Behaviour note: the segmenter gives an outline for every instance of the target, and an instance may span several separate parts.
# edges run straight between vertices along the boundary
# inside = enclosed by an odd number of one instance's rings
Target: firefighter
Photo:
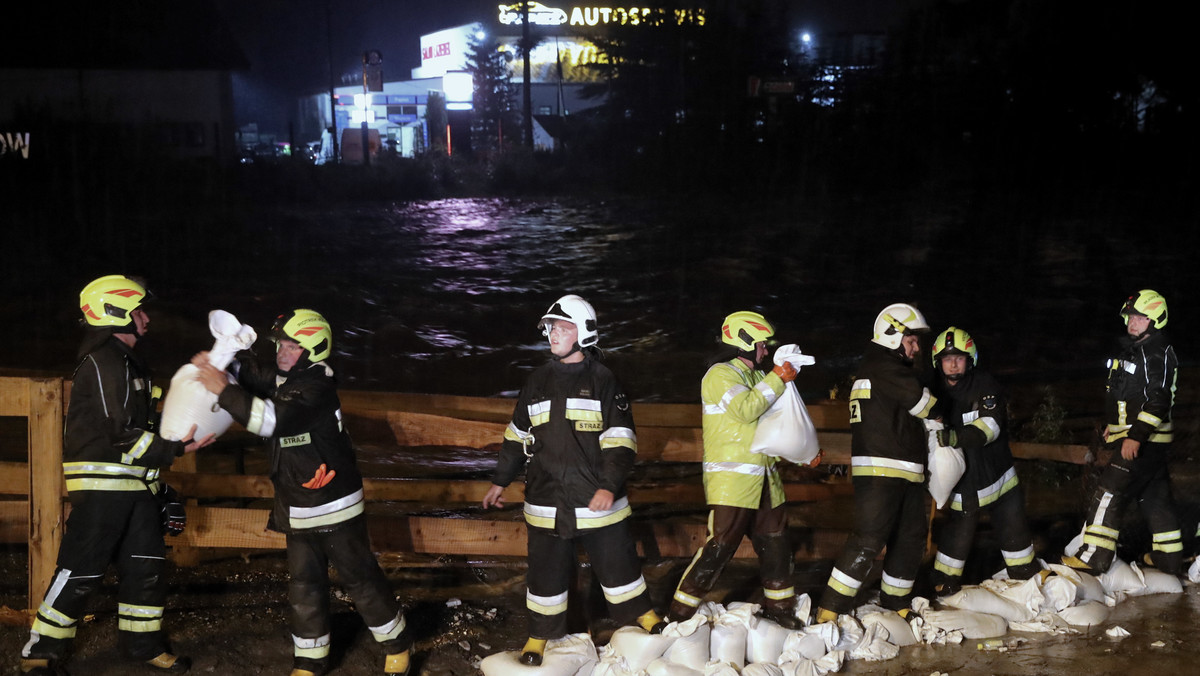
[[[364,514],[363,483],[349,434],[345,431],[333,371],[325,361],[332,354],[332,329],[322,315],[310,309],[297,309],[278,316],[270,332],[277,349],[273,364],[260,363],[251,351],[240,351],[229,367],[236,377],[236,384],[209,363],[204,352],[192,359],[207,390],[218,395],[218,403],[250,432],[270,440],[270,471],[275,497],[267,528],[285,533],[289,574],[289,618],[294,646],[293,676],[323,675],[330,667],[331,628],[329,607],[330,585],[328,568],[332,564],[375,640],[385,651],[383,674],[407,674],[410,667],[411,632],[407,630],[405,616],[371,549]]]
[[[1107,424],[1103,440],[1115,451],[1112,460],[1102,473],[1088,510],[1080,545],[1064,555],[1062,562],[1074,568],[1101,573],[1107,571],[1115,557],[1121,522],[1130,500],[1136,500],[1151,529],[1152,546],[1144,561],[1174,575],[1181,572],[1183,560],[1182,532],[1171,494],[1168,460],[1173,435],[1172,412],[1177,380],[1177,357],[1164,331],[1168,318],[1167,303],[1161,294],[1146,288],[1129,297],[1119,312],[1126,325],[1126,335],[1121,338],[1119,355],[1108,360],[1105,413]]]
[[[998,531],[1002,556],[1011,579],[1028,579],[1042,569],[1035,557],[1025,513],[1023,492],[1014,467],[1007,432],[1006,402],[999,385],[990,374],[977,368],[979,350],[967,331],[951,326],[936,337],[932,351],[932,360],[938,376],[935,394],[941,402],[948,445],[962,448],[966,462],[966,471],[954,489],[938,543],[933,575],[934,588],[940,595],[951,594],[961,588],[963,573],[981,511],[990,510],[992,526]]]
[[[147,332],[150,321],[143,307],[148,294],[142,281],[117,274],[92,280],[80,293],[80,306],[86,331],[80,350],[64,427],[63,469],[72,508],[58,554],[57,568],[32,625],[31,638],[22,650],[21,674],[66,674],[62,663],[81,620],[87,597],[99,587],[109,563],[115,563],[118,576],[118,636],[124,653],[161,671],[181,673],[190,669],[190,658],[174,655],[162,626],[167,583],[165,576],[164,512],[167,508],[160,496],[166,487],[158,481],[159,470],[169,467],[176,457],[211,443],[213,436],[193,441],[194,426],[185,440],[166,440],[154,432],[159,389],[151,385],[150,372],[135,347]]]
[[[762,314],[740,310],[725,317],[719,340],[729,348],[707,371],[701,382],[703,413],[703,478],[706,500],[710,508],[707,539],[695,554],[675,592],[667,617],[674,622],[692,618],[706,592],[710,591],[745,536],[749,536],[759,558],[763,595],[762,614],[788,629],[799,629],[803,624],[795,615],[796,596],[792,580],[793,552],[786,536],[785,496],[775,457],[750,452],[758,420],[784,391],[785,384],[795,379],[797,372],[791,361],[771,368],[767,341],[775,334],[774,327]]]
[[[599,361],[597,320],[592,305],[573,293],[559,298],[537,323],[548,342],[553,358],[530,374],[523,387],[506,431],[491,486],[482,502],[483,508],[504,506],[503,491],[524,468],[526,472],[524,512],[528,539],[527,607],[529,611],[529,636],[519,660],[525,665],[540,666],[547,642],[567,634],[567,601],[577,542],[584,546],[613,617],[624,624],[634,623],[655,634],[665,625],[653,609],[627,521],[631,513],[625,486],[636,457],[637,441],[630,403],[612,372]]]
[[[937,400],[921,382],[913,362],[921,350],[919,335],[930,330],[924,316],[912,305],[900,303],[887,306],[875,319],[873,337],[853,383],[849,403],[852,438],[852,479],[855,501],[855,526],[828,580],[815,619],[824,623],[851,611],[877,556],[886,547],[881,585],[881,606],[908,615],[915,578],[921,563],[927,531],[924,480],[928,448],[925,421],[930,420]]]

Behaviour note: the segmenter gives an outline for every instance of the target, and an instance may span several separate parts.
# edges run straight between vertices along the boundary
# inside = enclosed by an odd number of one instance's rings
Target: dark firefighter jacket
[[[1107,440],[1111,442],[1127,437],[1140,442],[1169,443],[1173,438],[1171,415],[1177,381],[1177,359],[1168,339],[1162,332],[1152,330],[1137,342],[1127,336],[1121,339],[1121,351],[1118,357],[1108,360],[1108,376],[1106,388],[1106,406]]]
[[[532,373],[522,388],[503,442],[492,483],[505,487],[514,480],[528,459],[525,494],[525,518],[530,526],[555,530],[563,537],[573,537],[577,530],[599,528],[625,519],[630,513],[625,484],[636,458],[637,441],[630,403],[610,370],[589,355],[581,362],[567,365],[553,359]],[[606,489],[614,494],[613,508],[599,513],[587,508],[597,489]]]
[[[364,512],[363,485],[351,440],[343,425],[340,403],[332,370],[323,362],[295,367],[284,376],[271,365],[257,361],[249,351],[242,351],[232,366],[237,372],[238,383],[227,386],[217,400],[248,431],[270,439],[270,477],[274,485],[275,499],[269,527],[285,533],[332,531]],[[309,489],[302,485],[314,479],[321,465],[336,475],[324,486]]]
[[[953,509],[968,511],[991,504],[1018,484],[1007,434],[1006,402],[999,384],[991,375],[983,371],[969,370],[953,388],[942,382],[938,390],[946,428],[954,430],[966,458],[966,471],[954,489]]]
[[[936,401],[927,388],[923,387],[912,364],[903,360],[895,350],[871,343],[860,365],[850,396],[850,417],[852,436],[852,475],[895,477],[918,483],[923,482],[928,450],[923,420],[929,418]]]

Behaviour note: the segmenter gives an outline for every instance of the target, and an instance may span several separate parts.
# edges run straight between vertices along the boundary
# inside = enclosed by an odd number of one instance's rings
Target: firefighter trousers
[[[708,534],[705,544],[697,551],[674,593],[668,616],[673,621],[685,620],[693,616],[706,593],[712,589],[725,566],[736,552],[744,536],[750,536],[760,561],[760,576],[764,594],[764,606],[779,611],[790,611],[795,603],[795,594],[792,578],[794,555],[786,535],[786,510],[784,504],[772,508],[768,481],[764,481],[759,508],[750,509],[719,505],[711,506],[708,522]]]
[[[75,635],[89,596],[100,587],[109,564],[115,562],[118,579],[118,635],[122,653],[137,660],[147,660],[169,650],[169,645],[162,624],[167,586],[165,576],[165,549],[160,504],[149,492],[97,492],[72,496],[72,508],[58,554],[56,570],[35,618],[30,639],[21,653],[25,657],[59,659],[64,657]]]
[[[1026,518],[1022,485],[1018,484],[990,505],[962,510],[944,509],[944,521],[938,543],[932,578],[934,586],[944,593],[961,586],[964,569],[970,554],[979,519],[985,509],[989,514],[991,523],[999,538],[1001,553],[1011,579],[1030,579],[1041,567],[1035,557],[1031,535]]]
[[[557,639],[567,634],[567,604],[576,556],[576,542],[580,543],[586,551],[593,573],[601,587],[612,617],[623,625],[631,624],[642,614],[651,609],[651,602],[627,519],[595,529],[578,530],[573,538],[560,537],[553,530],[528,526],[528,561],[526,605],[529,610],[529,637],[541,639]]]
[[[855,522],[854,529],[834,567],[821,598],[820,607],[841,614],[849,613],[855,606],[855,600],[867,580],[875,560],[886,546],[881,585],[880,606],[898,611],[909,607],[917,573],[921,563],[928,529],[925,488],[923,484],[892,477],[856,476],[852,478],[855,500]]]
[[[331,563],[337,573],[339,583],[351,598],[375,640],[390,654],[402,652],[411,646],[411,633],[406,630],[405,618],[389,582],[380,567],[370,546],[365,520],[357,517],[332,531],[316,533],[292,533],[287,535],[287,553],[289,573],[289,618],[294,644],[294,666],[322,673],[329,664],[330,644],[330,582],[328,570]]]
[[[1117,452],[1102,473],[1092,498],[1084,526],[1083,545],[1072,554],[1099,573],[1107,571],[1115,558],[1121,523],[1130,501],[1136,499],[1151,531],[1151,558],[1157,568],[1175,575],[1182,573],[1183,553],[1182,531],[1172,498],[1168,464],[1170,445],[1146,442],[1141,445],[1138,456],[1132,460],[1126,460]]]

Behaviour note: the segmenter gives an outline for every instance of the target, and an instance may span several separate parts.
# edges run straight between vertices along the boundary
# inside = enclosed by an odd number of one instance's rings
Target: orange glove
[[[793,363],[784,360],[783,364],[775,366],[772,372],[779,376],[785,383],[793,381],[796,377],[798,372],[792,364]]]
[[[311,489],[318,489],[328,484],[336,475],[336,471],[327,471],[326,464],[321,464],[315,473],[313,478],[301,486]]]

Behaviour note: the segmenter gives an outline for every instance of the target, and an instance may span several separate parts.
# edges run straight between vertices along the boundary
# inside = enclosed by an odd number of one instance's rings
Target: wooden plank
[[[171,546],[242,548],[257,549],[282,549],[286,547],[284,534],[265,530],[270,510],[208,507],[193,507],[188,509],[188,526],[180,536],[166,538],[167,544]]]
[[[37,608],[52,578],[65,522],[62,496],[64,484],[62,466],[63,385],[61,379],[28,379],[29,398],[28,425],[29,452],[28,553],[29,568],[28,585],[28,608]]]
[[[27,500],[7,500],[0,502],[0,543],[9,544],[25,544],[28,536],[28,526],[29,506]]]
[[[1015,458],[1025,459],[1046,460],[1084,465],[1094,464],[1095,458],[1087,446],[1079,445],[1055,444],[1038,444],[1015,442],[1010,445]]]
[[[178,566],[189,567],[200,565],[200,550],[174,541],[168,555],[169,559]],[[197,455],[193,452],[176,458],[171,467],[172,471],[178,475],[184,475],[195,474],[197,467]],[[198,504],[194,496],[184,495],[185,508],[190,509]]]
[[[27,415],[29,410],[28,389],[28,379],[17,377],[0,377],[0,416],[8,416],[23,417]]]
[[[28,496],[29,486],[29,481],[28,477],[29,467],[27,463],[17,462],[0,462],[0,495],[9,495]]]

